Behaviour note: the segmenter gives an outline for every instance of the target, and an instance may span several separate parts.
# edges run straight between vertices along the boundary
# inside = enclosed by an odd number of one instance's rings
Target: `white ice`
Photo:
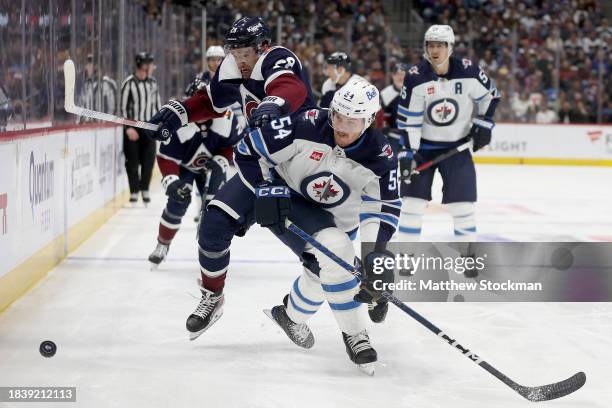
[[[215,325],[195,342],[190,342],[183,324],[198,302],[195,224],[189,215],[171,247],[168,261],[156,271],[150,271],[145,259],[154,247],[163,200],[158,190],[150,208],[124,208],[26,295],[0,315],[0,386],[77,386],[77,403],[51,404],[70,407],[341,407],[353,408],[390,407],[524,407],[529,403],[394,307],[384,324],[370,327],[372,341],[380,356],[375,377],[364,376],[347,358],[341,337],[327,306],[309,321],[317,342],[312,350],[298,349],[261,311],[280,302],[301,269],[293,256],[270,233],[255,226],[245,238],[234,239],[232,263],[227,281],[225,314]],[[540,385],[564,379],[578,371],[587,372],[586,387],[565,398],[538,404],[543,407],[609,407],[612,396],[610,388],[612,305],[608,303],[419,303],[410,305],[521,385]],[[478,222],[483,238],[517,240],[612,240],[612,193],[608,187],[612,169],[602,168],[511,166],[478,166],[479,186]],[[451,217],[435,204],[428,210],[424,230],[427,239],[451,239]],[[47,338],[58,344],[57,356],[47,359],[38,354],[39,343]],[[0,403],[0,407],[40,407],[46,404]]]

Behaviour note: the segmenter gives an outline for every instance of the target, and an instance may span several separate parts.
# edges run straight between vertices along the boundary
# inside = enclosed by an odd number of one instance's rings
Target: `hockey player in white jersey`
[[[361,285],[368,287],[374,277],[372,267],[375,258],[393,256],[384,248],[396,230],[400,208],[397,173],[397,160],[384,136],[371,126],[379,109],[379,95],[376,87],[363,80],[352,80],[335,93],[329,111],[314,109],[295,119],[284,117],[250,133],[236,147],[236,165],[241,178],[256,194],[255,217],[258,223],[269,228],[301,258],[304,268],[302,274],[295,281],[281,304],[266,312],[286,333],[293,342],[307,349],[314,345],[314,336],[305,322],[327,301],[340,328],[349,358],[367,373],[372,375],[377,355],[371,345],[366,329],[366,309],[364,304],[373,300],[364,289],[358,295],[360,284],[357,279],[321,252],[309,247],[291,232],[286,232],[284,221],[287,217],[301,228],[313,230],[316,239],[345,261],[352,263],[355,257],[351,236],[359,229],[362,242],[376,242],[376,251],[363,255],[365,278]],[[391,272],[384,280],[393,280]]]
[[[326,64],[325,71],[327,78],[322,85],[321,94],[321,98],[319,102],[319,107],[324,108],[329,108],[331,102],[337,89],[339,89],[350,81],[355,80],[365,80],[364,78],[353,73],[351,67],[351,60],[348,54],[338,51],[333,53],[326,58]]]
[[[470,60],[453,57],[452,53],[455,40],[452,28],[447,25],[433,25],[426,31],[424,39],[424,60],[407,70],[398,106],[398,128],[405,131],[404,148],[398,155],[401,177],[402,214],[400,222],[400,237],[405,240],[418,240],[421,232],[423,214],[431,197],[431,188],[435,170],[439,171],[443,181],[443,194],[442,203],[447,205],[453,217],[455,237],[459,240],[475,240],[476,228],[474,204],[477,198],[475,169],[470,150],[465,150],[418,174],[412,174],[415,168],[424,161],[430,160],[471,139],[474,152],[491,142],[491,131],[494,127],[493,116],[500,97],[494,83],[481,68]]]

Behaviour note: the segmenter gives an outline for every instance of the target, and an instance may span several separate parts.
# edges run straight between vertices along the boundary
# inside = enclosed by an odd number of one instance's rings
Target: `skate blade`
[[[263,309],[264,314],[265,314],[286,334],[284,330],[280,324],[274,318],[271,312],[271,309]],[[289,337],[287,335],[287,338],[299,347],[305,349],[309,349],[313,347],[314,345],[314,339],[312,343],[308,343],[302,344],[303,343],[298,343]]]
[[[271,312],[271,309],[263,309],[264,314],[265,314],[273,321],[278,325],[278,324],[274,318]],[[280,328],[280,325],[279,326]]]
[[[375,372],[375,364],[373,363],[368,363],[364,364],[359,364],[358,366],[360,370],[361,371],[369,376],[374,376]]]
[[[188,332],[190,341],[193,341],[203,334],[206,331],[222,316],[223,312],[222,309],[221,311],[214,315],[210,322],[206,327],[201,330],[197,332]]]
[[[154,271],[158,269],[160,264],[152,263],[154,262],[149,261],[150,266],[150,270],[153,271]]]

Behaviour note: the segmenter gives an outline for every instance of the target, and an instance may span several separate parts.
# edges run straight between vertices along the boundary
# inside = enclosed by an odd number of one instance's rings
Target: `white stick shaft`
[[[65,110],[70,113],[80,116],[92,118],[120,124],[154,131],[158,131],[158,125],[153,124],[141,121],[136,121],[105,113],[96,111],[94,111],[76,106],[69,107],[65,105]]]
[[[154,131],[158,131],[158,125],[153,124],[141,121],[136,121],[105,113],[91,110],[76,106],[75,103],[75,81],[76,75],[74,62],[68,58],[64,64],[65,94],[65,110],[70,113],[80,116],[92,118],[120,124]]]

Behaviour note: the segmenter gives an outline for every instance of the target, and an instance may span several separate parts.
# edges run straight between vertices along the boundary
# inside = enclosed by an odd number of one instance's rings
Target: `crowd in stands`
[[[600,102],[603,122],[612,123],[612,82],[610,78],[610,69],[612,61],[612,30],[601,9],[602,2],[591,0],[526,0],[512,1],[496,0],[490,1],[468,0],[418,0],[416,4],[426,24],[449,24],[454,28],[457,38],[456,53],[476,60],[496,81],[504,99],[499,108],[496,116],[500,119],[521,122],[554,123],[573,123],[596,122]]]
[[[423,20],[425,28],[431,24],[450,24],[456,33],[455,55],[477,61],[495,81],[503,96],[496,118],[503,121],[549,123],[596,123],[600,104],[603,123],[612,123],[612,81],[609,74],[612,61],[612,30],[601,9],[601,2],[593,0],[517,0],[415,0],[413,3]],[[324,58],[335,51],[350,51],[355,73],[365,76],[380,88],[386,86],[385,67],[401,62],[411,66],[421,59],[422,49],[401,47],[398,36],[391,32],[381,2],[376,0],[341,0],[337,1],[305,0],[292,1],[234,0],[218,2],[223,18],[211,17],[215,24],[209,34],[220,43],[224,31],[218,29],[228,27],[236,16],[260,14],[269,22],[275,35],[278,16],[282,18],[282,44],[294,50],[308,69],[315,92],[320,91],[324,79]],[[385,52],[385,42],[389,42],[390,55]]]
[[[423,20],[423,30],[431,24],[451,24],[457,37],[454,54],[478,62],[495,81],[502,94],[502,100],[495,116],[498,121],[553,123],[592,123],[597,121],[599,112],[604,123],[612,123],[612,29],[601,8],[602,0],[413,0],[412,4]],[[410,65],[420,61],[422,50],[418,47],[401,47],[399,34],[393,32],[383,9],[382,0],[209,0],[207,4],[208,16],[207,45],[220,45],[226,31],[234,20],[245,15],[260,15],[269,23],[275,41],[280,21],[281,44],[293,50],[300,58],[310,77],[313,90],[318,94],[325,79],[325,58],[335,51],[346,51],[351,57],[354,72],[369,79],[381,89],[389,83],[385,68],[400,62]],[[4,47],[0,59],[0,84],[10,99],[17,100],[22,92],[21,76],[27,75],[27,104],[30,115],[44,117],[51,109],[48,82],[50,75],[56,74],[56,84],[61,85],[61,66],[50,68],[49,23],[45,2],[41,2],[40,13],[31,12],[27,22],[28,54],[24,60],[21,56],[20,2],[0,0],[0,39]],[[192,78],[202,67],[200,22],[197,12],[188,12],[184,29],[186,42],[183,52],[185,78]],[[70,0],[56,0],[60,10],[66,10],[55,19],[58,55],[70,48]],[[160,10],[168,10],[169,1],[133,0],[150,9],[154,19],[160,20]],[[87,25],[92,22],[85,9],[81,14]],[[59,87],[54,93],[62,95]]]

